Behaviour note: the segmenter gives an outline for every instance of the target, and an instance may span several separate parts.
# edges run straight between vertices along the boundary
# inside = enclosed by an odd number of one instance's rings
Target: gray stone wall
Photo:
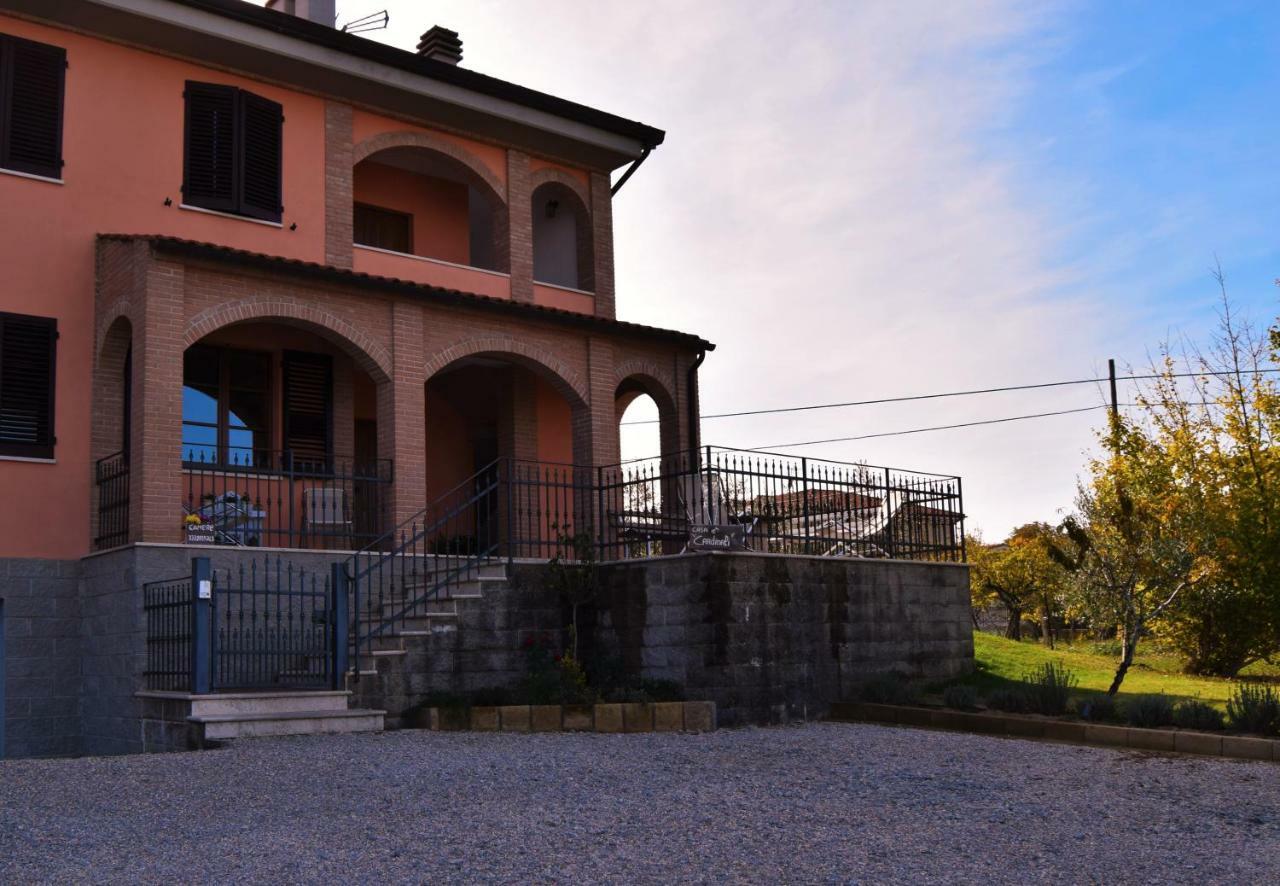
[[[79,561],[4,558],[0,560],[0,597],[4,602],[4,680],[3,684],[4,756],[12,757],[76,755],[81,752],[80,711],[81,691]]]
[[[824,715],[831,702],[847,698],[859,682],[873,674],[894,671],[937,680],[970,671],[973,657],[967,569],[964,565],[720,553],[676,556],[607,567],[600,617],[600,637],[620,654],[629,670],[682,683],[691,698],[716,701],[723,725],[776,722]]]

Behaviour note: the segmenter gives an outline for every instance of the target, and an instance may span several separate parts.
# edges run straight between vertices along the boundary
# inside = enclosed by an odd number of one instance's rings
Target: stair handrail
[[[394,583],[396,558],[404,559],[421,542],[432,537],[467,511],[496,493],[501,485],[501,463],[506,459],[499,457],[433,500],[407,520],[353,554],[343,566],[352,589],[351,626],[352,646],[358,658],[361,649],[378,636],[395,635],[397,623],[431,600],[439,597],[442,591],[476,569],[483,561],[491,559],[501,546],[496,540],[486,545],[477,537],[474,551],[466,555],[455,552],[412,554],[413,558],[424,557],[458,559],[458,563],[447,567],[414,598],[389,615],[384,612],[367,628],[362,626],[362,594],[371,590],[369,578],[377,571],[380,579],[388,573]],[[470,486],[473,491],[461,502],[448,507],[443,513],[439,513],[443,505]],[[384,550],[383,545],[389,538],[394,542],[390,550]],[[400,575],[402,588],[405,576],[402,569]],[[434,513],[438,514],[429,522],[425,519]],[[366,565],[361,568],[361,558],[365,558]],[[400,538],[399,543],[394,543],[397,532]]]

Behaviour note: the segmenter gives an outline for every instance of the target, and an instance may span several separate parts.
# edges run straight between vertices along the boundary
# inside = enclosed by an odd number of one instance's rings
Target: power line
[[[701,420],[776,414],[938,399],[955,397],[1040,389],[1088,384],[1099,384],[1110,381],[1109,377],[1104,377],[996,387],[834,403],[806,405],[703,415]],[[1117,381],[1129,381],[1230,376],[1236,374],[1232,371],[1198,372],[1117,376]],[[1280,373],[1280,368],[1240,370],[1242,375],[1254,375]],[[621,422],[622,426],[658,424],[660,419]]]
[[[1073,414],[1094,411],[1098,409],[1109,408],[1108,404],[1098,404],[1093,406],[1064,410],[947,425],[918,428],[846,437],[753,447],[746,451],[763,451],[803,447],[828,443],[846,442],[914,434],[1012,422]]]

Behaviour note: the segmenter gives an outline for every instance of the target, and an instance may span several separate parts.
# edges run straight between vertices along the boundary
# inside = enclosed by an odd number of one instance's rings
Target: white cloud
[[[719,344],[702,370],[704,412],[716,412],[1078,377],[1103,361],[1098,348],[1116,311],[1079,294],[1079,272],[1054,265],[1056,241],[1071,220],[1022,197],[1019,145],[991,140],[1026,95],[1033,66],[1054,48],[1053,7],[1003,0],[790,3],[674,2],[439,0],[429,8],[391,0],[392,30],[380,38],[406,48],[436,22],[461,31],[467,67],[661,126],[669,137],[620,194],[615,205],[619,309],[624,318],[697,332]],[[990,537],[1069,503],[1093,420],[1087,415],[793,451],[963,475],[969,512]],[[707,421],[706,442],[747,446],[859,434],[1098,403],[1098,391],[1084,388],[740,420]],[[339,5],[350,16],[368,11],[349,2]]]

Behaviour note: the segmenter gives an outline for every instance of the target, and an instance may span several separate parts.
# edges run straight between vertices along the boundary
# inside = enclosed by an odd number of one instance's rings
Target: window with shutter
[[[291,453],[296,470],[308,472],[323,472],[329,469],[332,456],[332,402],[333,374],[331,357],[325,355],[297,352],[285,352],[283,363],[284,448]]]
[[[39,176],[60,179],[62,175],[62,136],[66,62],[66,51],[61,48],[0,34],[0,167]]]
[[[57,330],[55,319],[4,313],[0,313],[0,455],[33,458],[52,458],[54,453],[54,402]]]
[[[354,207],[354,240],[357,244],[409,254],[413,254],[412,215],[357,202]]]
[[[189,81],[186,85],[186,124],[183,196],[185,204],[276,222],[282,219],[282,157],[283,117],[281,105],[234,87]]]

